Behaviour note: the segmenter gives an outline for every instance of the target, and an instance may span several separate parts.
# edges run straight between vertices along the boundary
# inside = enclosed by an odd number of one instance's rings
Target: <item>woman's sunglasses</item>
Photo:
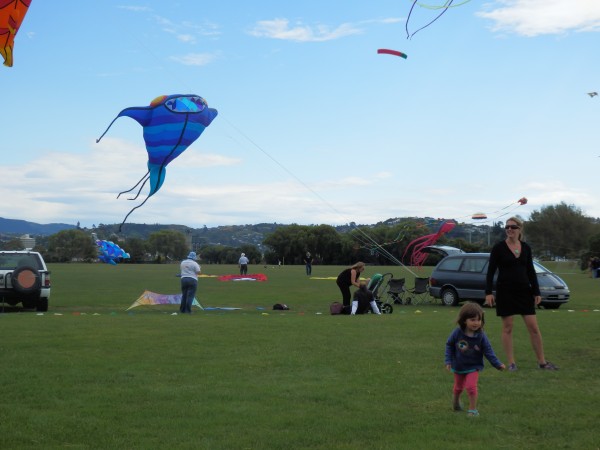
[[[512,230],[516,230],[520,228],[519,226],[515,225],[507,225],[503,228],[505,228],[505,230],[512,229]]]

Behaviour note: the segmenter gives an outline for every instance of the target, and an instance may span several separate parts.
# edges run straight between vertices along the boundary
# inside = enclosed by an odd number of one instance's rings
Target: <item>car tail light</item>
[[[45,277],[44,288],[50,288],[51,286],[50,275],[48,272]]]

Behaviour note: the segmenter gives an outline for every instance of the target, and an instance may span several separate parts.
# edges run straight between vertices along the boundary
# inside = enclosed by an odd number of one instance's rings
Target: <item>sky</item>
[[[396,217],[430,217],[472,222],[473,213],[486,213],[490,222],[511,211],[526,218],[534,211],[564,202],[592,217],[600,217],[598,125],[600,98],[587,95],[600,89],[600,0],[474,0],[448,9],[437,21],[407,38],[406,26],[411,33],[437,17],[441,0],[416,5],[407,23],[412,0],[306,0],[291,3],[278,0],[168,1],[157,0],[33,1],[14,42],[14,67],[0,67],[2,94],[0,141],[0,179],[1,217],[43,223],[65,223],[85,226],[121,223],[129,211],[146,197],[148,188],[135,200],[117,193],[132,188],[146,171],[147,155],[140,125],[126,116],[117,120],[99,144],[95,142],[123,108],[148,105],[157,95],[197,94],[220,113],[198,140],[168,166],[163,187],[126,220],[131,223],[180,224],[193,227],[266,223],[329,224],[370,224]],[[407,59],[376,53],[380,47],[407,53]],[[524,196],[529,200],[523,207],[516,202]]]

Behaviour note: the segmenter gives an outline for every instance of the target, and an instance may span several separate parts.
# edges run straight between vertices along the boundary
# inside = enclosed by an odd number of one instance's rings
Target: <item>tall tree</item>
[[[70,230],[64,230],[50,236],[48,242],[48,252],[46,256],[47,261],[58,262],[69,262],[74,260],[93,261],[98,255],[97,247],[90,234],[78,229],[72,229]]]
[[[140,263],[146,259],[146,243],[144,240],[137,238],[129,238],[124,245],[124,249],[130,256],[129,262],[134,263]]]
[[[592,218],[585,216],[578,207],[561,202],[560,204],[542,207],[539,211],[533,211],[525,227],[525,240],[532,245],[534,253],[538,256],[553,257],[557,256],[564,257],[577,258],[588,249],[589,239],[594,231],[594,222]]]
[[[159,257],[163,257],[169,260],[179,260],[184,258],[187,254],[189,250],[186,242],[186,238],[184,234],[178,231],[168,230],[161,230],[150,235],[148,241],[148,248],[159,260]]]

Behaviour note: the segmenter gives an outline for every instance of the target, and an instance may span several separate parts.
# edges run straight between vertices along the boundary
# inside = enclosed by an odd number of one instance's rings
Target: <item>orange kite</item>
[[[0,0],[0,53],[4,59],[4,65],[11,67],[13,66],[13,51],[14,39],[25,16],[32,0]]]

